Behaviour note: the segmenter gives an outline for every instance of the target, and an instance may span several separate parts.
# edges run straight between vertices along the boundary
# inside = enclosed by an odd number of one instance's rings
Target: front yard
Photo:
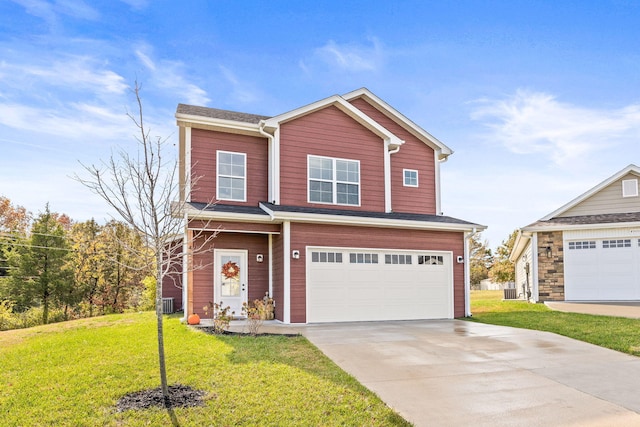
[[[477,322],[552,332],[569,337],[640,357],[640,319],[631,319],[619,317],[600,316],[554,311],[542,304],[534,304],[523,301],[513,300],[502,300],[503,291],[471,291],[471,305],[472,317],[466,320]]]
[[[376,396],[339,368],[304,338],[271,336],[254,337],[209,335],[182,325],[177,317],[171,316],[165,320],[165,341],[169,382],[184,384],[207,392],[206,407],[175,409],[175,415],[180,426],[295,425],[405,426],[409,424],[389,408]],[[171,420],[163,409],[117,412],[115,404],[123,394],[159,385],[154,313],[114,315],[10,331],[0,332],[0,426],[104,426],[171,425]]]

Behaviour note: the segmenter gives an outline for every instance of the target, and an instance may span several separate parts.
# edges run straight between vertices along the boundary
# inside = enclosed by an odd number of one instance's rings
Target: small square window
[[[413,187],[418,187],[418,172],[419,171],[415,170],[404,169],[403,171],[404,181],[404,186]]]

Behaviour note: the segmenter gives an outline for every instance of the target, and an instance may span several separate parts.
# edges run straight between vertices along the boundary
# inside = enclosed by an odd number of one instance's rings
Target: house
[[[184,214],[187,221],[184,242],[191,247],[216,232],[206,251],[185,258],[181,304],[186,314],[204,314],[204,307],[219,301],[239,315],[242,303],[269,295],[275,300],[275,317],[285,323],[295,323],[453,318],[469,315],[468,248],[468,236],[486,227],[441,215],[440,166],[453,151],[365,88],[340,96],[336,95],[273,117],[179,104],[176,115],[179,132],[180,176],[198,177],[197,186],[186,180],[181,197],[187,202]]]
[[[519,230],[510,258],[516,265],[516,286],[535,302],[554,301],[640,301],[640,199],[638,189],[639,168],[632,164],[538,221]]]

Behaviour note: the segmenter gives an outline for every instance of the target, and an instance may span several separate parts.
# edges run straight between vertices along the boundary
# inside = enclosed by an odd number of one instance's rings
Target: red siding
[[[181,258],[182,250],[182,240],[171,249],[171,257],[169,271],[163,278],[162,285],[162,298],[174,298],[174,312],[183,309],[182,296],[182,256]]]
[[[326,207],[338,209],[349,209],[373,211],[384,211],[385,204],[384,195],[384,144],[382,140],[335,107],[331,106],[281,125],[280,144],[281,163],[280,168],[280,192],[282,205]],[[307,154],[361,161],[360,162],[361,207],[308,203],[307,182]]]
[[[269,289],[268,271],[269,267],[268,236],[264,235],[237,233],[226,233],[222,232],[214,239],[206,250],[194,256],[194,265],[200,265],[205,267],[193,270],[193,311],[204,317],[203,307],[214,301],[214,276],[217,266],[213,265],[214,258],[213,249],[241,249],[248,250],[248,297],[249,301],[262,298]],[[262,264],[256,261],[256,254],[263,254],[264,258]],[[193,245],[197,247],[197,242]]]
[[[223,200],[223,204],[246,204],[257,207],[258,202],[268,200],[268,146],[267,139],[257,137],[198,129],[193,128],[191,132],[191,153],[192,179],[197,179],[197,183],[192,190],[191,201],[196,202],[210,203],[216,200],[216,150],[246,153],[247,169],[247,203]]]
[[[434,150],[418,139],[391,119],[383,114],[363,99],[355,99],[351,103],[377,122],[406,142],[396,154],[391,155],[392,211],[398,212],[436,214],[436,196],[435,179]],[[419,187],[405,187],[403,179],[403,169],[409,169],[418,170]]]
[[[291,225],[291,248],[300,250],[300,259],[291,260],[291,323],[306,323],[306,246],[359,247],[380,249],[389,248],[397,249],[453,251],[453,261],[458,256],[464,256],[464,236],[462,232],[451,232],[385,229],[365,227],[350,227],[329,225],[323,226],[296,223]],[[453,269],[454,283],[454,317],[461,317],[465,315],[464,287],[464,264],[454,263]]]

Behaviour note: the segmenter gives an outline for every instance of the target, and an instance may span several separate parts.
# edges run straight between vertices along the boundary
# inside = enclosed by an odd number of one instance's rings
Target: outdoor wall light
[[[547,258],[551,258],[552,256],[552,251],[551,246],[547,246],[545,251],[546,253]]]
[[[258,263],[262,263],[264,259],[264,258],[263,254],[257,254],[256,256],[256,260]]]
[[[293,250],[292,253],[292,258],[295,259],[299,259],[300,257],[300,251],[298,250]]]

